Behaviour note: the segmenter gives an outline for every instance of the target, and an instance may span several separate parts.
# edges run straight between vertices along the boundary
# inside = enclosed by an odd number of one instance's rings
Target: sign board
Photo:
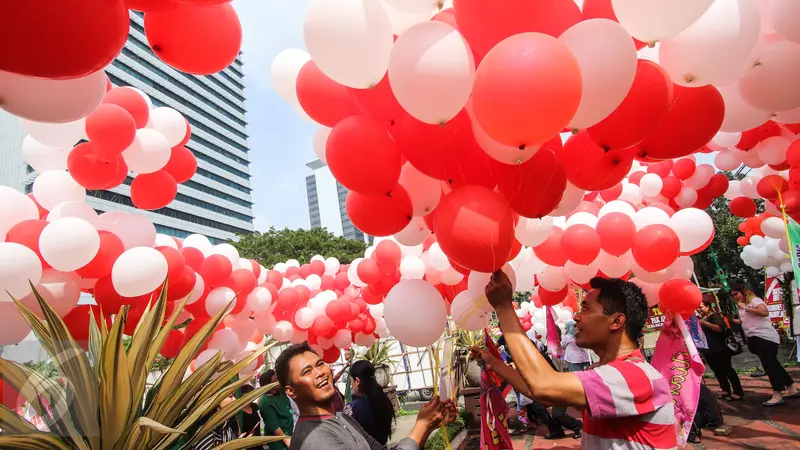
[[[647,333],[661,329],[666,319],[666,317],[657,306],[655,306],[650,308],[650,312],[647,320],[644,327],[644,332]]]
[[[786,312],[786,308],[781,287],[779,277],[770,277],[766,279],[764,301],[769,312],[769,316],[773,324],[778,324],[785,327],[789,327],[789,318]]]

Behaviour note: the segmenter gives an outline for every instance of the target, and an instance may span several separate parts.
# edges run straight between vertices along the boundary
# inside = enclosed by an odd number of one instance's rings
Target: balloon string
[[[780,189],[776,189],[776,190],[780,204],[780,208],[784,225],[784,227],[790,251],[791,253],[793,246],[792,241],[790,235],[788,224],[788,220],[787,216],[785,212],[785,205],[783,201]]]

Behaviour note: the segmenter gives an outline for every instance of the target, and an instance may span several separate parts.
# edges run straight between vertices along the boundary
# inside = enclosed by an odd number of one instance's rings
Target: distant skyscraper
[[[327,166],[321,160],[317,159],[305,165],[315,172],[306,177],[306,182],[310,222],[311,228],[325,228],[333,234],[353,240],[367,241],[370,237],[355,227],[347,214],[346,207],[347,189],[335,179]]]
[[[156,211],[135,210],[130,198],[130,177],[120,186],[111,190],[90,191],[88,201],[97,211],[119,210],[136,211],[149,217],[155,224],[158,232],[178,237],[184,237],[192,233],[204,234],[217,243],[254,230],[245,111],[245,102],[241,54],[228,68],[217,74],[206,76],[189,75],[173,69],[158,59],[149,48],[145,37],[141,13],[131,12],[130,33],[127,44],[106,72],[114,85],[135,87],[146,93],[156,107],[167,106],[179,111],[191,123],[192,137],[187,146],[199,160],[197,174],[189,181],[179,186],[177,198],[166,207]],[[0,183],[28,192],[35,174],[26,168],[20,149],[24,133],[15,117],[4,114],[0,118]]]

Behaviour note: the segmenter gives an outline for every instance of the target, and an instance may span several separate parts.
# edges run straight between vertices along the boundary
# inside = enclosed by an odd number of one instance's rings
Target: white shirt
[[[565,333],[562,338],[562,342],[561,343],[564,353],[563,357],[564,361],[575,364],[585,363],[591,361],[588,351],[585,349],[578,347],[573,336]]]
[[[739,312],[742,323],[742,327],[746,337],[758,337],[776,343],[780,343],[779,333],[775,330],[769,317],[765,317],[740,309]],[[754,308],[760,305],[765,305],[763,300],[756,297],[750,301],[748,308]]]

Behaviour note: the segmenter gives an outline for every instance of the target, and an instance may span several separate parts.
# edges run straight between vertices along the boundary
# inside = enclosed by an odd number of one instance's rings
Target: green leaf
[[[100,366],[99,371],[100,413],[102,427],[102,444],[104,449],[111,449],[125,433],[128,427],[132,398],[130,376],[127,357],[122,342],[123,327],[127,317],[127,308],[117,315],[102,348],[100,359],[96,364]]]
[[[0,435],[0,448],[4,449],[27,450],[72,450],[67,444],[63,442],[59,436],[40,432],[30,433],[32,434],[10,436],[4,435]]]
[[[367,246],[363,241],[345,239],[334,235],[323,228],[316,228],[308,230],[301,229],[295,230],[270,228],[266,233],[257,232],[240,236],[238,242],[229,242],[238,250],[241,257],[253,259],[268,267],[289,259],[296,259],[302,263],[308,263],[313,256],[320,255],[337,258],[342,264],[350,263],[355,259],[363,256]]]

